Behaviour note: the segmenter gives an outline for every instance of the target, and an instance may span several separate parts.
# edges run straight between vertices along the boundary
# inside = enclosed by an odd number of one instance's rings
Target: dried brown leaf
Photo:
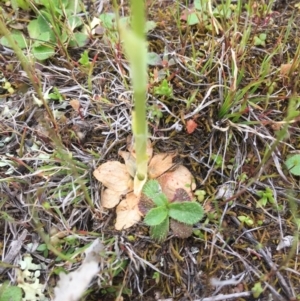
[[[136,169],[136,161],[135,157],[132,156],[130,152],[123,151],[119,151],[119,154],[124,160],[127,170],[133,179],[135,177]]]
[[[127,144],[127,148],[128,150],[135,159],[136,157],[136,153],[134,148],[134,144],[132,140],[128,139]],[[146,152],[148,157],[148,161],[152,158],[153,154],[153,148],[150,140],[147,141],[147,145]]]
[[[134,195],[136,194],[132,193],[129,193],[124,200],[122,200],[116,209],[117,218],[116,219],[115,229],[118,230],[126,229],[132,226],[141,220],[141,215],[138,208],[139,198]]]
[[[102,192],[101,199],[101,205],[105,208],[109,208],[107,209],[114,208],[120,201],[121,195],[124,193],[117,191],[115,191],[110,189],[106,189]]]
[[[292,66],[292,64],[290,63],[286,64],[282,64],[280,67],[280,74],[283,76],[287,75],[289,73]]]
[[[78,111],[80,107],[80,103],[79,100],[75,99],[71,99],[73,100],[69,100],[71,101],[69,102],[72,107],[75,111]]]
[[[194,178],[193,177],[189,170],[185,167],[181,165],[174,171],[166,173],[159,178],[158,181],[161,186],[163,192],[167,197],[169,200],[173,200],[175,196],[176,192],[177,189],[181,188],[185,190],[188,194],[191,199],[193,199],[193,194],[192,192],[195,188]]]
[[[132,179],[126,168],[125,164],[121,164],[120,162],[116,161],[109,161],[99,166],[93,173],[96,179],[109,189],[115,191],[123,192],[123,193],[128,191],[132,189],[133,183]]]
[[[165,172],[171,168],[174,164],[173,163],[173,159],[174,155],[170,154],[162,153],[160,154],[154,155],[149,164],[148,169],[148,174],[150,179],[154,179],[160,176]]]

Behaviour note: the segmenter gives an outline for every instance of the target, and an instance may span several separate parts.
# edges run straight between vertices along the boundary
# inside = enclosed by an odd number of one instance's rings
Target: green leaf
[[[207,15],[203,14],[201,14],[198,12],[192,12],[194,13],[190,13],[187,18],[187,24],[190,26],[198,24],[201,21],[206,21],[207,19]]]
[[[254,299],[255,298],[258,298],[264,290],[263,289],[260,282],[257,282],[251,290],[253,294]]]
[[[1,286],[0,297],[0,301],[21,301],[22,299],[22,289],[19,287],[15,286],[11,286],[3,284],[4,288],[3,290]]]
[[[102,22],[103,26],[104,27],[108,29],[114,29],[115,27],[115,14],[113,13],[104,13],[100,15],[99,18]]]
[[[77,32],[72,35],[72,39],[70,40],[69,45],[71,47],[81,47],[85,46],[88,40],[88,36],[86,34],[79,32]]]
[[[166,196],[161,192],[161,188],[157,180],[149,180],[144,186],[142,191],[144,195],[150,199],[158,206],[163,206],[167,204],[168,204],[168,200]]]
[[[39,60],[45,60],[51,57],[55,54],[55,52],[54,48],[47,46],[42,45],[37,47],[36,47],[32,49],[32,52],[35,58]]]
[[[12,6],[14,10],[19,9],[17,8],[22,8],[24,10],[29,10],[30,6],[27,1],[21,0],[12,0],[11,3]]]
[[[86,67],[90,67],[91,63],[89,60],[89,57],[88,52],[86,49],[81,55],[81,59],[80,57],[79,62],[82,66]]]
[[[167,195],[162,194],[164,193],[160,193],[158,194],[152,199],[154,203],[158,206],[166,206],[169,202],[166,196]]]
[[[142,191],[148,198],[152,199],[159,193],[161,193],[161,188],[157,180],[150,180],[145,183],[145,184]]]
[[[22,49],[27,47],[27,43],[25,38],[23,34],[19,31],[12,31],[10,37],[11,35],[11,37],[21,49]],[[0,40],[0,44],[4,45],[3,46],[11,48],[11,46],[6,37],[2,37]]]
[[[49,32],[45,32],[43,33],[38,37],[41,38],[35,41],[34,42],[32,45],[33,48],[38,47],[44,44],[44,42],[46,42],[50,41],[50,34]]]
[[[194,0],[194,7],[198,10],[202,10],[203,8],[202,7],[201,0]]]
[[[144,219],[144,221],[147,225],[152,226],[160,225],[160,224],[164,222],[164,221],[168,216],[168,211],[166,207],[162,206],[159,207],[153,208],[147,213],[147,214]]]
[[[70,16],[68,19],[68,23],[72,31],[76,28],[82,25],[83,24],[81,18],[80,18],[77,16]]]
[[[156,226],[152,226],[150,229],[150,236],[155,240],[159,242],[162,242],[167,236],[169,229],[169,220],[167,217],[160,225]]]
[[[47,32],[50,34],[52,31],[48,23],[43,16],[39,15],[37,19],[30,21],[27,28],[28,28],[28,31],[29,35],[32,39],[36,39],[41,40],[41,35],[46,32]]]
[[[156,27],[156,22],[152,21],[146,21],[146,30],[145,28],[146,33],[152,30]]]
[[[259,39],[263,41],[267,40],[266,39],[266,35],[267,37],[266,33],[262,33],[259,35]]]
[[[44,244],[40,244],[37,248],[36,250],[39,251],[45,251],[47,249],[47,245],[43,243]]]
[[[285,162],[285,164],[288,169],[293,175],[300,176],[300,154],[296,154],[288,158]]]
[[[175,202],[169,204],[169,216],[176,220],[187,224],[192,225],[198,222],[202,219],[204,215],[204,211],[201,205],[195,202],[185,202],[181,203]]]
[[[162,64],[162,60],[158,54],[154,52],[150,52],[148,53],[147,54],[147,64],[151,66],[161,66]]]

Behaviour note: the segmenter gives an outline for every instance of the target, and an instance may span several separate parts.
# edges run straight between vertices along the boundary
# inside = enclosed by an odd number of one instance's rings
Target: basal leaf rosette
[[[194,180],[190,172],[183,166],[179,166],[173,171],[164,173],[161,177],[156,180],[149,180],[144,186],[142,195],[139,202],[139,208],[141,213],[145,216],[144,221],[150,228],[150,236],[154,239],[160,242],[166,238],[170,228],[175,236],[181,238],[187,238],[193,234],[193,225],[203,219],[204,211],[201,205],[192,199],[195,186]]]
[[[100,165],[93,173],[96,179],[102,183],[104,187],[101,194],[101,205],[105,208],[110,209],[116,207],[116,215],[117,213],[115,228],[118,230],[127,229],[140,221],[145,212],[152,208],[152,200],[148,198],[148,204],[143,194],[137,195],[133,193],[134,177],[136,173],[136,166],[135,153],[133,149],[129,147],[128,151],[120,151],[119,154],[124,160],[124,164],[117,161],[109,161]],[[195,187],[194,181],[190,172],[183,166],[178,166],[175,170],[170,171],[174,166],[173,159],[175,154],[170,154],[162,153],[152,156],[153,150],[149,143],[147,152],[149,157],[148,170],[148,179],[157,179],[162,189],[163,194],[169,199],[174,199],[176,189],[181,188],[185,190],[190,199],[194,197],[192,191]],[[144,201],[140,202],[141,197]],[[158,199],[157,202],[162,201]]]

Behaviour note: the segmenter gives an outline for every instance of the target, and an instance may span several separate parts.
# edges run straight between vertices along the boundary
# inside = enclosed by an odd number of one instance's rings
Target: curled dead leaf
[[[180,188],[184,189],[188,194],[191,199],[194,197],[192,192],[196,187],[193,176],[187,168],[181,165],[174,171],[166,173],[159,178],[158,181],[161,186],[163,192],[167,197],[169,200],[173,200],[174,197],[176,193],[176,190]]]
[[[160,176],[168,170],[174,165],[173,162],[174,154],[170,154],[162,153],[160,154],[154,155],[149,164],[148,169],[148,174],[150,179],[154,179]]]
[[[115,229],[118,230],[126,229],[132,226],[141,220],[141,214],[138,207],[139,199],[134,193],[129,193],[124,200],[122,200],[116,209],[117,218],[116,219]]]
[[[124,161],[128,172],[133,179],[135,177],[136,169],[136,161],[135,156],[134,158],[130,152],[123,151],[119,151],[119,155],[123,158]]]
[[[104,189],[101,195],[101,204],[103,207],[108,209],[113,208],[120,202],[121,195],[124,193],[117,191],[116,191],[109,189]]]
[[[127,148],[128,150],[134,158],[136,157],[135,148],[134,149],[134,144],[132,137],[131,137],[127,139]],[[152,158],[153,154],[153,148],[150,140],[148,140],[147,143],[146,151],[148,158],[149,161]]]
[[[133,185],[133,181],[130,175],[127,170],[126,166],[117,161],[109,161],[99,166],[93,173],[96,179],[109,189],[114,190],[112,191],[126,192],[132,189]]]

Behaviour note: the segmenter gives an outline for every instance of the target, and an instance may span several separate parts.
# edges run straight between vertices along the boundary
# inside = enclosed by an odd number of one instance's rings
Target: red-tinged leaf
[[[155,205],[153,201],[149,198],[142,194],[139,201],[138,206],[140,212],[144,215],[145,215],[149,212],[148,211],[155,207]]]
[[[175,194],[173,199],[172,202],[182,202],[191,201],[191,199],[190,195],[186,192],[187,191],[181,188],[179,188],[175,190]]]
[[[172,229],[173,233],[176,237],[183,238],[181,239],[187,238],[191,236],[193,232],[193,227],[184,223],[179,222],[173,219],[171,219],[170,222],[170,228]]]

